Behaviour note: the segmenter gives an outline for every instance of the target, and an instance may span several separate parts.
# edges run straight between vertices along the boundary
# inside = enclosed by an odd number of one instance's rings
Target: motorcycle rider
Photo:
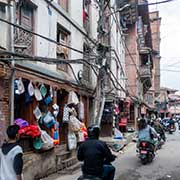
[[[155,148],[157,145],[157,141],[154,140],[154,138],[158,138],[158,135],[156,131],[149,125],[147,123],[146,119],[142,118],[138,121],[138,140],[137,147],[139,147],[139,143],[142,141],[147,141],[151,143]],[[153,146],[152,148],[154,149]]]
[[[155,130],[160,136],[163,140],[164,141],[166,141],[165,133],[163,127],[160,122],[160,120],[158,117],[154,122],[153,128],[155,129]]]
[[[169,125],[170,128],[171,126],[172,124],[174,128],[175,124],[175,121],[174,121],[172,116],[171,115],[168,121]]]
[[[106,143],[98,139],[99,138],[100,130],[99,126],[95,125],[91,125],[93,126],[88,127],[88,137],[80,146],[78,150],[77,157],[79,161],[84,161],[84,163],[82,167],[83,175],[90,175],[101,178],[104,180],[112,180],[114,179],[115,171],[115,167],[110,164],[110,162],[114,161],[116,156],[112,154]]]

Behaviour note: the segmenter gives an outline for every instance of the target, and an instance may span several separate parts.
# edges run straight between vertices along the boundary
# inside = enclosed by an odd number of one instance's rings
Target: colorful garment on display
[[[19,118],[15,120],[15,124],[19,126],[21,128],[29,126],[29,123],[27,121],[20,118]]]
[[[69,116],[70,108],[66,105],[68,104],[65,104],[63,112],[63,122],[69,122]]]
[[[30,80],[28,87],[28,92],[30,96],[33,96],[34,95],[34,91],[35,91],[31,81]]]
[[[42,134],[41,133],[38,127],[39,126],[34,125],[30,125],[26,127],[20,129],[19,132],[18,132],[20,136],[29,136],[33,138],[38,137]]]

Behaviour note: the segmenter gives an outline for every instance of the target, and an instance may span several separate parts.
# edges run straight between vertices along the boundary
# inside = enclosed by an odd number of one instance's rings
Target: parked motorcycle
[[[146,165],[145,164],[152,162],[155,156],[154,152],[155,146],[151,143],[147,141],[141,141],[139,145],[139,157],[142,163],[142,164]]]

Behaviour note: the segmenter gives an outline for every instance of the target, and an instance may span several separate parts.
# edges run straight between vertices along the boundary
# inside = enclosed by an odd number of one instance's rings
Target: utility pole
[[[104,28],[104,19],[106,15],[105,13],[105,9],[108,4],[110,1],[106,0],[99,0],[97,2],[99,6],[99,12],[98,29],[97,27],[98,35],[98,43],[97,52],[99,56],[96,63],[100,66],[99,73],[97,79],[97,84],[95,97],[94,102],[94,123],[100,126],[103,112],[105,101],[105,90],[107,65],[106,55],[108,51],[108,46],[104,44],[104,33],[105,35]]]

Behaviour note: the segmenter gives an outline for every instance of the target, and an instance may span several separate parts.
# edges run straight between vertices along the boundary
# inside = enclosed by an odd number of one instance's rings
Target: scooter
[[[154,152],[155,146],[151,143],[147,141],[141,141],[139,145],[139,157],[143,165],[147,164],[148,163],[152,162],[155,156]]]
[[[171,126],[170,124],[168,128],[169,134],[171,134],[176,131],[176,129],[175,124],[171,124]]]

